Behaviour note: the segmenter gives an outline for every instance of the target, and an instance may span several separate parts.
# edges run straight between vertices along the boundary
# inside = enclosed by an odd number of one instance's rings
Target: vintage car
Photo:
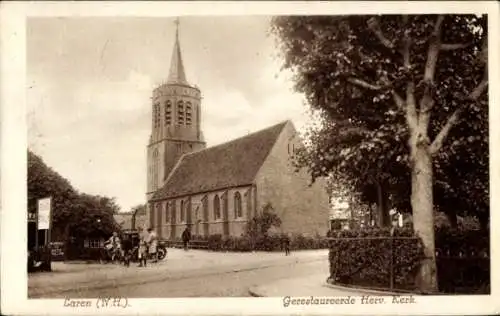
[[[43,271],[52,271],[51,264],[52,258],[50,246],[42,246],[37,248],[28,249],[27,268],[28,272]]]
[[[137,261],[138,259],[138,252],[140,237],[140,232],[137,230],[123,230],[121,233],[121,238],[122,242],[128,239],[131,241],[132,249],[131,260],[133,261]],[[164,260],[167,254],[167,249],[166,245],[164,241],[159,240],[158,243],[158,260]]]

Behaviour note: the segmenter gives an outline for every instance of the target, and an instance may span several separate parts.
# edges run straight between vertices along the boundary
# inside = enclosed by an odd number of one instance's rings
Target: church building
[[[187,82],[177,32],[167,82],[154,89],[152,100],[152,130],[147,149],[147,210],[149,226],[153,228],[161,239],[172,239],[179,238],[186,226],[190,226],[193,234],[206,236],[217,234],[239,236],[245,232],[246,223],[261,211],[269,202],[283,223],[279,229],[282,232],[310,235],[317,233],[325,235],[329,227],[329,199],[324,182],[320,180],[311,185],[309,176],[305,170],[296,171],[291,161],[294,151],[303,145],[291,121],[287,121],[207,149],[201,128],[201,90]]]

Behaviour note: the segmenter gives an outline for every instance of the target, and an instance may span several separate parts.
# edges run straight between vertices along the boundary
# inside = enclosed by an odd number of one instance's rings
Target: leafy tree
[[[119,230],[119,226],[114,219],[113,214],[114,216],[117,207],[113,199],[107,198],[100,196],[85,194],[79,194],[78,199],[75,200],[73,206],[73,215],[70,223],[71,227],[71,234],[75,236],[87,236],[93,234],[103,235],[110,234],[114,231]]]
[[[72,207],[74,202],[77,198],[78,194],[71,185],[68,180],[64,178],[52,169],[46,165],[40,157],[28,150],[28,170],[27,179],[28,211],[35,214],[37,210],[37,201],[42,198],[52,197],[52,223],[54,231],[53,237],[56,238],[63,233],[61,231],[65,230],[60,228],[71,218],[73,212]]]
[[[27,179],[28,191],[28,212],[36,212],[38,199],[52,197],[52,233],[53,240],[66,238],[67,233],[66,228],[71,226],[71,234],[75,235],[84,236],[93,233],[99,233],[107,234],[119,228],[118,227],[112,215],[120,209],[113,198],[101,196],[95,196],[77,192],[72,186],[70,182],[44,163],[42,159],[34,153],[28,150],[28,175]]]
[[[322,127],[311,135],[314,154],[308,162],[312,177],[338,175],[358,190],[365,183],[378,181],[394,188],[401,182],[403,190],[409,192],[414,228],[423,240],[425,257],[420,272],[421,288],[430,292],[437,289],[434,230],[434,191],[439,188],[448,191],[457,180],[449,171],[457,172],[463,159],[471,165],[481,165],[487,170],[487,159],[476,160],[477,155],[487,156],[487,87],[488,83],[487,64],[487,22],[485,16],[463,15],[426,15],[410,16],[389,15],[385,16],[282,16],[273,19],[272,30],[278,36],[285,67],[295,72],[295,90],[304,93],[310,106],[319,112],[323,122]],[[481,207],[487,208],[485,196],[487,189],[483,177],[467,180],[481,198]],[[465,192],[464,188],[452,188],[458,192]],[[454,198],[456,193],[444,198]]]
[[[146,204],[139,204],[133,207],[132,208],[132,212],[139,215],[145,215],[146,213],[146,208],[147,208]]]

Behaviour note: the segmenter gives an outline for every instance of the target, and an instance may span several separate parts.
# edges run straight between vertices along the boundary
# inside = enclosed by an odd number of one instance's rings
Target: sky
[[[145,201],[146,179],[146,148],[151,128],[151,97],[153,88],[167,78],[175,35],[174,18],[86,17],[65,18],[29,18],[27,25],[27,86],[28,142],[30,149],[42,157],[46,163],[70,181],[74,187],[82,192],[114,197],[124,212]],[[300,131],[310,119],[302,95],[294,92],[290,74],[283,71],[274,38],[269,33],[269,16],[209,17],[180,17],[179,37],[187,79],[190,83],[198,86],[202,93],[202,128],[208,146],[216,145],[285,120],[290,119]]]

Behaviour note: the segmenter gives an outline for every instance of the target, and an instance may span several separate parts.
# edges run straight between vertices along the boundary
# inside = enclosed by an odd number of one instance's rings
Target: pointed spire
[[[179,41],[179,18],[175,18],[177,19],[173,22],[176,24],[176,35],[175,42],[172,55],[170,69],[168,78],[167,83],[175,83],[188,84],[186,79],[184,67],[183,65],[181,53]]]

